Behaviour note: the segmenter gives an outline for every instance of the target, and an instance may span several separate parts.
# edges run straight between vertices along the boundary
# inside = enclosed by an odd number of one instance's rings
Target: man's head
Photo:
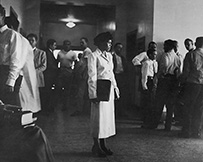
[[[174,50],[175,46],[174,48],[174,44],[173,40],[169,39],[165,41],[164,42],[164,52],[171,52],[169,51]]]
[[[1,5],[0,6],[0,26],[1,28],[4,24],[5,16],[6,12],[4,7]]]
[[[196,48],[203,48],[203,37],[197,37],[196,40],[195,44]]]
[[[178,47],[179,49],[178,42],[179,41],[174,40],[173,39],[174,50],[177,54],[178,51]]]
[[[37,35],[32,33],[28,34],[27,38],[30,43],[30,44],[32,47],[32,48],[36,47],[36,46],[38,39]]]
[[[120,43],[116,43],[114,46],[114,50],[116,54],[120,56],[123,48],[123,45]]]
[[[71,47],[71,42],[68,40],[64,40],[63,43],[63,50],[67,52],[70,51]]]
[[[147,56],[150,58],[148,59],[155,60],[156,59],[157,53],[156,49],[148,49],[147,52]]]
[[[52,51],[56,49],[57,46],[56,42],[57,41],[53,39],[49,39],[47,42],[47,48],[51,49]]]
[[[157,50],[157,44],[155,42],[151,41],[148,45],[148,49],[153,49]]]
[[[185,48],[189,51],[190,51],[194,49],[194,44],[192,40],[188,38],[187,39],[186,38],[184,42]]]
[[[82,37],[80,40],[80,46],[81,46],[83,50],[87,48],[88,44],[88,39],[86,37]]]

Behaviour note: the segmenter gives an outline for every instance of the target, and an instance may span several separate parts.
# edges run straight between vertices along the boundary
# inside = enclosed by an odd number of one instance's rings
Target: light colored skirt
[[[93,103],[91,103],[91,118],[90,122],[91,128],[91,133],[94,138],[99,138],[99,139],[103,138],[107,138],[116,134],[115,127],[115,117],[114,98],[114,90],[113,86],[111,86],[110,99],[108,102],[101,102],[97,104]]]

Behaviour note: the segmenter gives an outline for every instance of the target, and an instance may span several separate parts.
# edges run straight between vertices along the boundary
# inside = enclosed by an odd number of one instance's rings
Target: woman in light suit
[[[115,135],[115,125],[114,102],[114,93],[115,91],[118,99],[119,97],[119,90],[114,76],[113,69],[113,62],[111,53],[108,52],[110,51],[112,44],[112,36],[109,32],[105,32],[98,35],[94,38],[94,43],[97,47],[96,51],[95,51],[89,55],[88,60],[88,76],[89,74],[88,85],[89,97],[91,101],[91,132],[93,137],[94,143],[92,150],[93,154],[100,157],[106,157],[106,155],[112,155],[113,153],[110,149],[106,148],[105,143],[105,139],[111,136]],[[110,97],[109,101],[99,101],[98,102],[96,90],[97,91],[96,87],[97,79],[107,79],[111,81],[111,84]]]

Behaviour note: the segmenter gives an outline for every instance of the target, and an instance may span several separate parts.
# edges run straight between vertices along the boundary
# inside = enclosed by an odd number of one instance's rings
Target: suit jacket
[[[91,53],[88,57],[88,73],[89,77],[88,80],[88,84],[89,98],[92,99],[97,98],[97,80],[100,79],[106,79],[110,80],[113,87],[116,88],[117,86],[117,85],[113,71],[113,66],[112,57],[111,53],[107,52],[106,53],[107,56],[105,56],[98,48],[95,52]]]
[[[53,52],[52,52],[48,49],[45,50],[46,54],[47,62],[47,67],[45,71],[44,72],[45,82],[45,86],[48,86],[49,87],[53,85],[56,81],[58,73],[58,62],[56,58],[54,57]]]
[[[38,85],[38,87],[44,87],[45,85],[44,80],[44,76],[43,71],[45,71],[47,66],[47,60],[45,51],[35,48],[34,51],[34,65],[36,70]]]
[[[123,71],[126,75],[128,71],[128,67],[127,62],[124,56],[120,56],[122,61],[123,70],[125,71]],[[116,58],[115,53],[111,54],[113,55],[113,59],[114,69],[113,68],[114,74],[117,67],[117,62]]]

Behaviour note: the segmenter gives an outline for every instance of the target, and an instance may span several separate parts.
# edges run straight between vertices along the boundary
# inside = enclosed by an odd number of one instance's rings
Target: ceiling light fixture
[[[73,22],[71,21],[67,23],[66,22],[66,26],[70,28],[72,28],[76,26],[77,25]]]

